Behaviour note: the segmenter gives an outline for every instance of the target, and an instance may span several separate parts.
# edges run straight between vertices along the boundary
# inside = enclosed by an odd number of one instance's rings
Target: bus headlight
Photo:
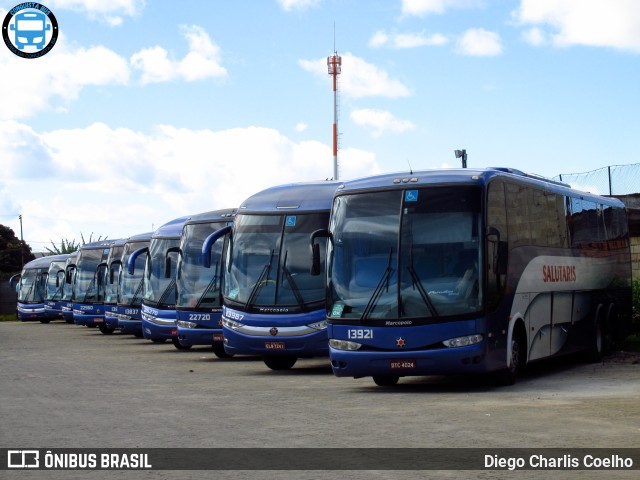
[[[240,328],[244,325],[240,323],[229,319],[225,317],[222,317],[222,322],[223,326],[234,330],[240,329]]]
[[[479,334],[472,335],[452,338],[442,342],[445,346],[451,348],[467,346],[479,343],[483,340],[483,336]]]
[[[317,322],[308,325],[308,327],[312,328],[316,330],[323,330],[327,328],[327,321],[325,320]]]
[[[348,350],[352,351],[360,349],[362,346],[362,344],[350,341],[335,339],[329,339],[329,345],[333,348],[339,350]]]
[[[177,322],[177,325],[182,328],[188,328],[190,329],[197,328],[198,324],[197,323],[188,321],[181,320]]]

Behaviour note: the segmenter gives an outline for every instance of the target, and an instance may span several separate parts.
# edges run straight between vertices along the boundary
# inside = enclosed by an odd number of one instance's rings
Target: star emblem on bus
[[[404,348],[406,344],[405,339],[401,337],[400,337],[396,339],[396,346],[399,348]]]

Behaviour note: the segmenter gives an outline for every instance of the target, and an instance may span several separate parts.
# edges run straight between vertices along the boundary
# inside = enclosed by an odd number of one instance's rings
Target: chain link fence
[[[605,167],[599,169],[581,173],[560,174],[552,179],[566,183],[577,189],[603,195],[626,195],[640,192],[640,164],[631,164],[629,165],[616,165]]]

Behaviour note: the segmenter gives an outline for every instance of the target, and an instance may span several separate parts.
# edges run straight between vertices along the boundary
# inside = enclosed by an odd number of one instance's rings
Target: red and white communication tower
[[[334,50],[334,55],[327,57],[328,72],[333,78],[334,109],[333,138],[333,153],[334,163],[333,170],[334,168],[333,176],[334,180],[338,180],[338,160],[337,156],[338,148],[338,118],[337,95],[337,77],[341,72],[341,57]]]

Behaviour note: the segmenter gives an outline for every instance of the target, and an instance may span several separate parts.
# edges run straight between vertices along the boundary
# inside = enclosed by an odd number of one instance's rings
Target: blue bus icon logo
[[[36,58],[42,56],[50,51],[56,43],[58,35],[58,26],[56,18],[46,6],[38,3],[22,3],[11,9],[5,17],[2,27],[2,33],[4,42],[11,51],[18,56],[25,58]]]
[[[10,25],[11,30],[15,32],[15,38],[14,42],[17,47],[22,50],[27,46],[34,46],[39,50],[43,48],[45,44],[46,32],[51,29],[51,24],[47,22],[47,17],[42,13],[28,13],[20,13],[15,16],[15,23]]]

